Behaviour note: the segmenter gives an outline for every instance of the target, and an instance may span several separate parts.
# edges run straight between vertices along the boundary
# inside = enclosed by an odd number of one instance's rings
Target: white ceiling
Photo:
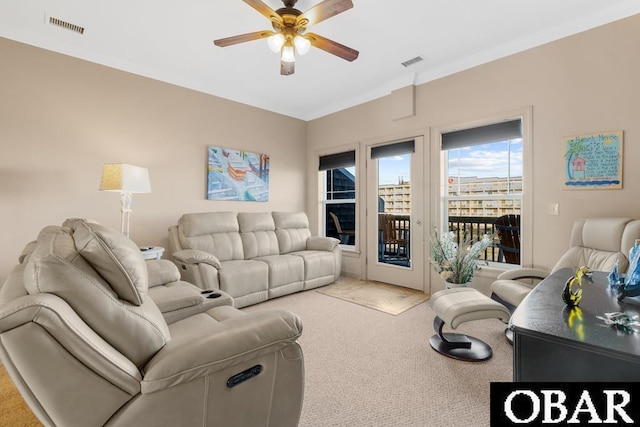
[[[280,76],[278,55],[269,50],[264,39],[222,48],[214,46],[212,40],[270,28],[268,20],[241,0],[115,0],[98,2],[94,0],[0,0],[0,36],[130,72],[305,120],[310,120],[376,98],[413,83],[419,84],[625,17],[640,13],[640,0],[353,0],[354,8],[311,27],[311,31],[358,50],[361,56],[352,63],[314,48],[306,55],[297,58],[295,75]],[[49,15],[85,28],[83,35],[48,24]],[[321,0],[299,0],[295,7],[304,12]],[[406,69],[400,62],[422,55],[426,60]],[[274,10],[283,6],[280,0],[263,0]]]

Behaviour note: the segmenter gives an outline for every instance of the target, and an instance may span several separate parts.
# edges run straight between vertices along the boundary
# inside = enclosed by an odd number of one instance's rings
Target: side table
[[[163,247],[153,246],[141,246],[140,248],[142,255],[145,260],[154,259],[161,259],[162,256],[165,249]]]

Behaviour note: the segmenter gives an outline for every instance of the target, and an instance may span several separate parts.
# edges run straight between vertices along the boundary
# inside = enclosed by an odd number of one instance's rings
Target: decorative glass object
[[[621,331],[631,333],[635,333],[639,331],[635,326],[640,326],[640,322],[637,315],[633,315],[633,316],[623,312],[612,312],[608,313],[604,313],[604,317],[602,316],[596,316],[596,318],[603,320],[606,324],[612,326]]]
[[[586,277],[589,279],[592,273],[589,267],[583,266],[578,268],[574,276],[567,280],[562,294],[562,298],[565,304],[570,307],[574,307],[579,305],[582,295],[583,290],[581,288],[583,279]]]
[[[629,267],[627,271],[623,286],[621,288],[619,298],[621,299],[627,296],[636,296],[640,295],[640,240],[636,240],[634,245],[629,254]]]

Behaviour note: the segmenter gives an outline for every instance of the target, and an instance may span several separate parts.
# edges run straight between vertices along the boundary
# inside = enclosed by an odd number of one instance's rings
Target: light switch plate
[[[549,215],[558,216],[559,214],[559,205],[556,201],[555,203],[550,204],[548,210]]]

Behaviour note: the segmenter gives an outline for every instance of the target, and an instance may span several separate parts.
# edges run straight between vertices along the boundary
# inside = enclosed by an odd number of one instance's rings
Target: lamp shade
[[[148,170],[144,168],[122,163],[106,163],[103,167],[102,175],[99,190],[104,191],[113,191],[135,193],[150,193],[151,191]]]

